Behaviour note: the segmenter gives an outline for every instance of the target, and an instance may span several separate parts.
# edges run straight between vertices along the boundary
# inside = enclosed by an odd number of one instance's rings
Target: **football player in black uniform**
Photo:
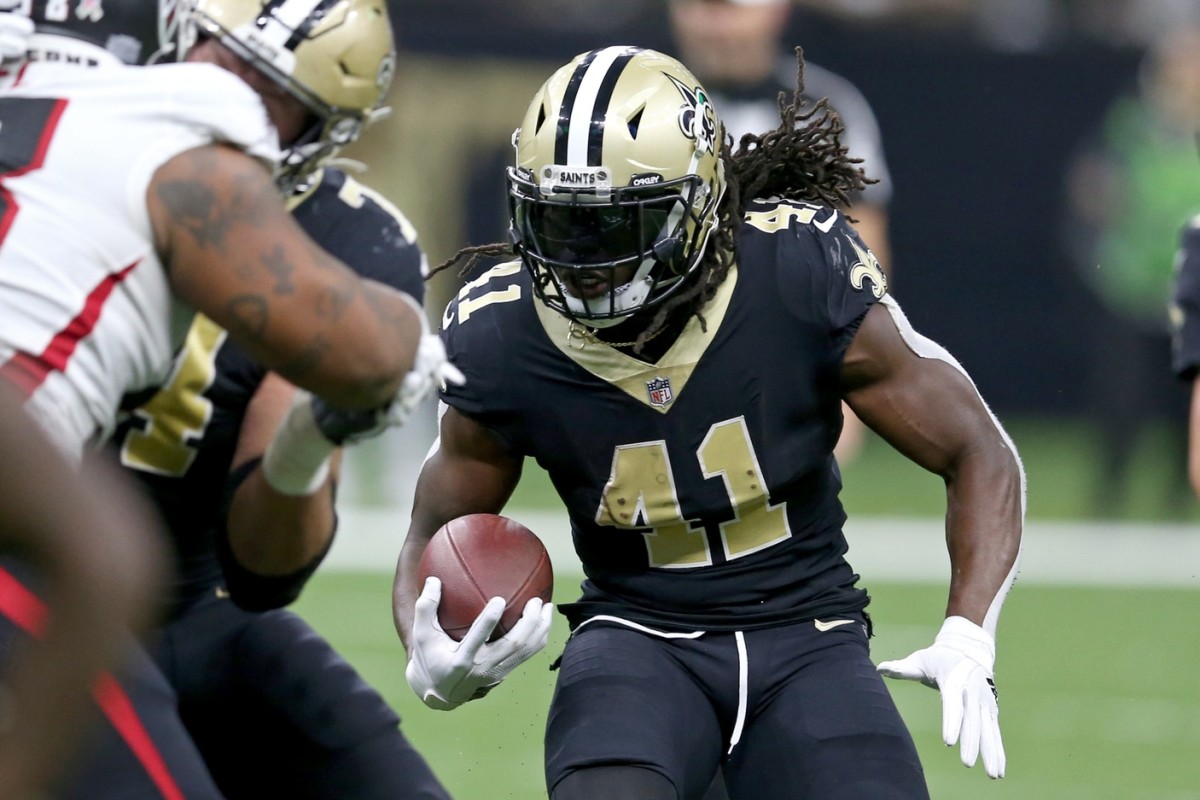
[[[1176,377],[1192,385],[1188,430],[1188,477],[1193,490],[1200,498],[1200,289],[1200,217],[1194,217],[1184,228],[1181,234],[1180,248],[1177,256],[1170,316],[1172,328],[1172,364]]]
[[[197,315],[168,385],[133,411],[115,439],[122,463],[142,479],[166,517],[177,557],[178,582],[170,614],[152,651],[179,697],[180,715],[226,798],[362,798],[447,798],[448,794],[400,730],[398,716],[337,652],[298,616],[286,609],[329,549],[335,529],[336,443],[382,430],[384,422],[371,415],[345,415],[317,405],[228,341],[223,330]],[[393,40],[385,5],[380,0],[303,1],[199,0],[192,11],[197,37],[186,58],[217,63],[242,76],[263,98],[286,148],[278,179],[296,221],[316,242],[364,276],[422,299],[424,258],[408,220],[385,199],[327,161],[375,115],[394,68]],[[279,264],[278,280],[287,281],[287,264]],[[287,46],[273,52],[264,41]]]
[[[442,319],[446,346],[468,383],[444,391],[439,440],[424,465],[394,587],[394,617],[408,655],[408,682],[430,707],[448,709],[485,694],[546,639],[533,623],[490,644],[484,641],[500,610],[494,600],[459,644],[437,627],[438,580],[417,585],[418,560],[434,530],[459,514],[500,511],[518,482],[526,456],[546,470],[570,515],[573,543],[587,574],[579,600],[561,607],[573,631],[560,661],[545,739],[546,782],[551,798],[700,798],[720,768],[733,798],[923,798],[929,796],[917,752],[879,674],[922,681],[941,690],[946,744],[961,742],[961,760],[999,778],[1006,770],[992,681],[996,619],[1016,572],[1023,523],[1024,481],[1016,450],[955,359],[913,329],[886,288],[885,273],[840,210],[864,179],[839,142],[840,123],[824,102],[803,112],[783,107],[779,127],[732,150],[705,90],[677,60],[632,46],[584,52],[555,73],[536,94],[514,139],[517,163],[508,170],[512,244],[520,259],[498,265],[464,285]],[[931,646],[877,669],[869,657],[868,595],[847,559],[839,473],[833,456],[843,398],[877,433],[947,482],[947,541],[953,567],[945,622]],[[459,254],[496,256],[507,248],[495,244]]]

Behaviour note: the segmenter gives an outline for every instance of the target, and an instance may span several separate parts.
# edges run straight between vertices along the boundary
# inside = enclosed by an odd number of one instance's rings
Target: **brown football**
[[[431,575],[439,578],[442,584],[442,593],[438,611],[439,622],[446,633],[456,640],[461,640],[490,598],[499,596],[506,600],[506,610],[488,641],[498,639],[510,630],[520,618],[527,602],[536,596],[550,603],[553,587],[553,571],[549,555],[541,540],[525,526],[505,516],[481,513],[459,517],[448,522],[433,535],[422,556],[419,567],[420,586]]]

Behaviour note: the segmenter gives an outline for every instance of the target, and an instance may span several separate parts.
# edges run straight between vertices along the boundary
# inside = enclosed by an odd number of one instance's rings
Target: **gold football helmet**
[[[214,38],[261,71],[313,112],[315,123],[285,150],[278,177],[282,189],[289,193],[301,180],[348,143],[353,142],[376,113],[392,78],[395,66],[393,34],[384,0],[196,0],[191,19],[195,34]]]
[[[676,60],[654,51],[633,47],[610,47],[581,54],[556,72],[540,87],[513,138],[517,163],[508,169],[511,239],[543,302],[558,312],[596,327],[614,325],[635,312],[661,303],[684,285],[701,261],[726,186],[720,151],[724,133],[707,93],[691,73]]]

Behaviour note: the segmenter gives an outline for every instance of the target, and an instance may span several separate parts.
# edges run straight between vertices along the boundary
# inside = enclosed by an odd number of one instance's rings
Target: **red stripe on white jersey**
[[[135,262],[121,270],[105,277],[86,298],[83,309],[64,328],[54,335],[41,354],[35,355],[19,351],[0,367],[0,378],[7,379],[27,397],[33,394],[51,372],[64,372],[79,343],[93,331],[101,315],[104,305],[117,285],[123,281],[140,262]]]

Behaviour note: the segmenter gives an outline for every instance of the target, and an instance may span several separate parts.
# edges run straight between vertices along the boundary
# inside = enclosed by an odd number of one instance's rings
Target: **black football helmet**
[[[395,66],[393,34],[385,0],[195,0],[187,36],[201,35],[216,39],[300,101],[313,114],[313,125],[285,149],[277,178],[286,195],[343,146],[357,139],[367,122],[381,112],[380,105],[393,77]]]
[[[536,94],[513,138],[517,163],[508,169],[511,236],[515,250],[532,275],[538,296],[553,310],[594,327],[608,327],[639,311],[661,303],[677,291],[697,269],[714,226],[726,185],[720,150],[724,131],[706,91],[680,62],[658,52],[634,47],[610,47],[581,54],[551,76]]]
[[[175,59],[178,53],[178,43],[186,0],[32,0],[28,6],[28,13],[35,23],[35,31],[29,47],[37,58],[87,61],[93,47],[109,53],[128,65],[142,65]],[[69,42],[45,37],[61,37],[81,43],[82,47],[71,47]]]

